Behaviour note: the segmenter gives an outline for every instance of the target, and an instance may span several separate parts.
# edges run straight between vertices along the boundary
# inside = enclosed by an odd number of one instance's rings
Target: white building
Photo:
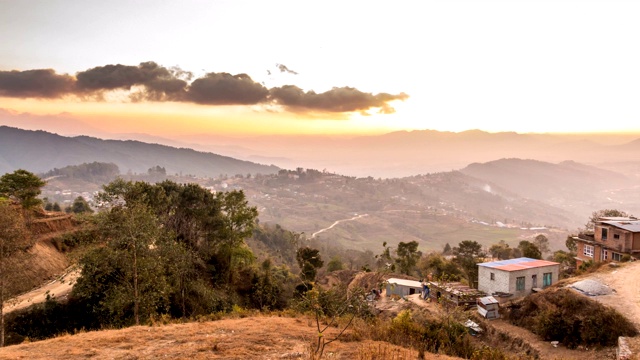
[[[387,279],[386,290],[386,296],[397,295],[402,297],[414,294],[419,294],[422,290],[422,285],[419,281],[403,279],[393,278]]]
[[[541,289],[549,286],[558,281],[560,264],[555,262],[526,258],[517,258],[513,259],[482,263],[478,264],[479,269],[478,278],[478,289],[490,295],[505,295],[509,294],[518,297],[526,296],[532,293],[533,289]]]

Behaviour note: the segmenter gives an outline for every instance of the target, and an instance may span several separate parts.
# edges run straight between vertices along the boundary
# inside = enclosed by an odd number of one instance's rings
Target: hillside
[[[29,131],[0,125],[0,173],[5,173],[21,168],[37,173],[45,172],[57,168],[84,163],[100,162],[117,164],[121,172],[146,173],[150,167],[163,166],[169,174],[190,174],[196,176],[217,176],[224,174],[231,176],[238,174],[256,173],[269,174],[277,172],[278,168],[210,153],[200,152],[185,148],[178,148],[162,145],[145,143],[140,141],[104,140],[87,136],[67,137],[42,131]]]
[[[139,326],[118,330],[97,331],[63,336],[53,339],[7,347],[0,349],[0,358],[9,359],[113,359],[249,359],[307,359],[316,333],[315,325],[310,319],[267,316],[254,316],[245,318],[156,326]],[[330,344],[326,351],[326,358],[337,359],[377,359],[376,355],[394,359],[416,359],[417,351],[402,348],[384,342],[367,340],[359,341],[346,334],[343,339]],[[433,360],[458,359],[453,357],[427,353],[424,359]],[[334,336],[338,330],[333,328],[328,331],[327,336]]]
[[[565,161],[556,164],[534,160],[514,159],[502,159],[485,163],[477,163],[471,164],[460,171],[465,174],[498,186],[510,192],[518,194],[523,197],[539,201],[560,209],[575,213],[587,214],[598,209],[610,208],[621,209],[630,213],[640,213],[640,194],[637,190],[637,180],[631,175],[582,164],[571,161]]]

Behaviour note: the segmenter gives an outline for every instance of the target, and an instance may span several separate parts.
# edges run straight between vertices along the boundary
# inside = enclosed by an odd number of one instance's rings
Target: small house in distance
[[[421,293],[422,289],[422,285],[419,281],[403,279],[393,278],[389,278],[386,283],[386,296],[396,295],[402,297],[410,295],[417,294]]]
[[[499,299],[506,297],[522,297],[547,287],[558,281],[560,264],[556,262],[527,258],[520,258],[488,262],[478,264],[479,270],[478,276],[479,282],[478,289]]]

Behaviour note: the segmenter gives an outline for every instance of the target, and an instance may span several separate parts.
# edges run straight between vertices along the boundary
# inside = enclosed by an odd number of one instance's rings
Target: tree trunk
[[[139,303],[138,284],[137,261],[137,250],[134,244],[133,259],[133,265],[134,299],[134,312],[135,324],[139,326]]]
[[[4,347],[5,341],[5,334],[4,311],[4,295],[5,285],[4,276],[5,278],[4,269],[4,254],[3,247],[4,246],[0,245],[0,347]]]

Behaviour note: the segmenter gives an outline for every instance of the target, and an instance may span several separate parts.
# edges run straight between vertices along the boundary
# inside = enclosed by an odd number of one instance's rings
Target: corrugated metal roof
[[[640,221],[636,220],[630,221],[625,221],[627,220],[623,221],[601,221],[600,223],[609,225],[613,226],[632,232],[640,232]]]
[[[543,260],[534,259],[524,257],[520,258],[512,259],[496,261],[492,262],[480,263],[477,265],[492,268],[507,271],[515,271],[534,268],[541,267],[558,265],[560,263]]]
[[[422,284],[418,281],[403,279],[394,278],[391,278],[386,281],[391,284],[395,284],[404,286],[422,288]]]
[[[486,296],[488,297],[484,297],[477,299],[484,305],[495,304],[499,302],[492,296]]]

